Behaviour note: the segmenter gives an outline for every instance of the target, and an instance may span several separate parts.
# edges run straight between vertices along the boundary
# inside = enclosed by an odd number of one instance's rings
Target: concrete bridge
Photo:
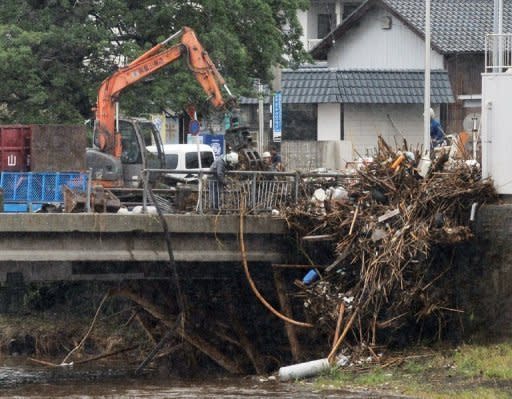
[[[0,214],[0,282],[16,279],[26,281],[79,280],[95,279],[100,280],[158,278],[158,265],[170,260],[163,228],[158,215],[76,214]],[[165,215],[175,261],[180,264],[240,262],[239,231],[240,217],[236,215]],[[245,220],[244,239],[249,262],[282,263],[287,256],[287,228],[284,220],[267,216],[247,216]]]
[[[0,213],[0,283],[7,282],[7,286],[29,281],[151,279],[165,276],[166,263],[169,259],[164,231],[157,215],[77,214],[12,214]],[[462,251],[456,261],[460,290],[460,301],[470,314],[475,314],[482,323],[492,323],[498,331],[512,328],[512,223],[512,204],[482,206],[477,216],[477,222],[474,228],[476,240]],[[239,265],[241,258],[239,246],[239,215],[166,215],[166,220],[169,228],[174,257],[179,267],[195,270],[196,276],[206,270],[214,271],[217,264]],[[290,259],[290,238],[285,220],[268,216],[246,216],[244,232],[248,261],[254,264],[288,263]],[[199,264],[205,268],[193,267]]]

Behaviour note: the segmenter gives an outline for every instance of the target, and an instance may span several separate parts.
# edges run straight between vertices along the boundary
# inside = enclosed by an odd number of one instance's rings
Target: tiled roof
[[[493,22],[494,0],[431,0],[431,28],[432,42],[445,53],[464,52],[484,52],[484,46],[485,34],[493,32]],[[389,8],[393,10],[420,32],[424,35],[425,0],[382,0]],[[503,32],[512,32],[512,1],[504,0],[503,25]]]
[[[485,34],[493,32],[493,14],[494,0],[431,0],[431,38],[432,46],[444,54],[471,52],[483,52],[485,48]],[[425,0],[367,0],[352,14],[333,31],[330,35],[320,42],[310,52],[315,57],[321,55],[332,46],[333,39],[338,39],[364,16],[368,10],[376,6],[381,6],[388,10],[419,34],[424,38]],[[503,32],[512,32],[512,0],[504,0],[503,27]]]
[[[386,71],[382,70],[340,70],[324,68],[306,68],[295,70],[284,70],[281,77],[282,83],[283,103],[362,103],[385,104],[400,104],[423,103],[424,83],[424,72],[419,70]],[[454,102],[447,71],[431,71],[431,102],[437,104]],[[240,103],[245,104],[257,103],[256,99],[241,98]]]
[[[282,71],[281,77],[282,81],[283,103],[339,103],[339,89],[335,70],[326,68],[305,68],[296,70],[288,70]]]

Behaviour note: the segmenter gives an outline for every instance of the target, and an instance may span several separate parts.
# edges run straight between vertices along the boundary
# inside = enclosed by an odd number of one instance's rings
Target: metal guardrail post
[[[148,193],[148,184],[149,178],[148,176],[149,174],[147,170],[143,170],[143,213],[147,213],[147,209],[148,197],[147,199]]]
[[[92,183],[92,169],[90,168],[87,173],[87,184],[86,203],[86,212],[89,213],[91,212],[91,203]]]
[[[256,203],[256,173],[255,171],[252,175],[252,184],[251,195],[251,202],[250,207],[251,209],[255,209],[257,204]]]
[[[203,214],[203,193],[204,189],[203,184],[203,172],[201,168],[199,171],[198,191],[198,196],[197,211],[199,214]]]
[[[298,171],[297,170],[294,179],[295,177],[295,202],[299,201],[298,200],[299,190],[300,172]]]

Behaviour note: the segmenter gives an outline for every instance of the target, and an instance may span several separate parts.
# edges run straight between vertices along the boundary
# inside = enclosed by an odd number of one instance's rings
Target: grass
[[[506,343],[489,346],[462,346],[456,353],[454,359],[460,374],[471,377],[482,376],[491,379],[505,379],[512,380],[512,344]]]
[[[418,398],[435,399],[449,399],[453,398],[458,399],[506,399],[510,398],[510,392],[505,392],[497,388],[478,387],[473,389],[466,389],[449,391],[449,390],[443,393],[436,392],[424,393],[418,393]]]
[[[316,384],[320,387],[355,389],[368,388],[383,391],[390,394],[400,394],[412,397],[433,399],[450,398],[462,399],[481,398],[512,398],[512,342],[504,342],[499,344],[485,345],[464,345],[457,348],[441,349],[434,351],[419,350],[419,354],[411,355],[402,355],[404,360],[396,366],[384,367],[385,361],[380,364],[370,366],[365,370],[341,369],[333,371],[316,379]],[[392,354],[394,358],[400,354]]]

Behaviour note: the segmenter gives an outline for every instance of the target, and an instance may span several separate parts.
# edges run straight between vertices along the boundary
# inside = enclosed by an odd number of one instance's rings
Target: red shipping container
[[[30,152],[31,126],[27,125],[4,125],[0,127],[0,165],[1,171],[30,171]]]

